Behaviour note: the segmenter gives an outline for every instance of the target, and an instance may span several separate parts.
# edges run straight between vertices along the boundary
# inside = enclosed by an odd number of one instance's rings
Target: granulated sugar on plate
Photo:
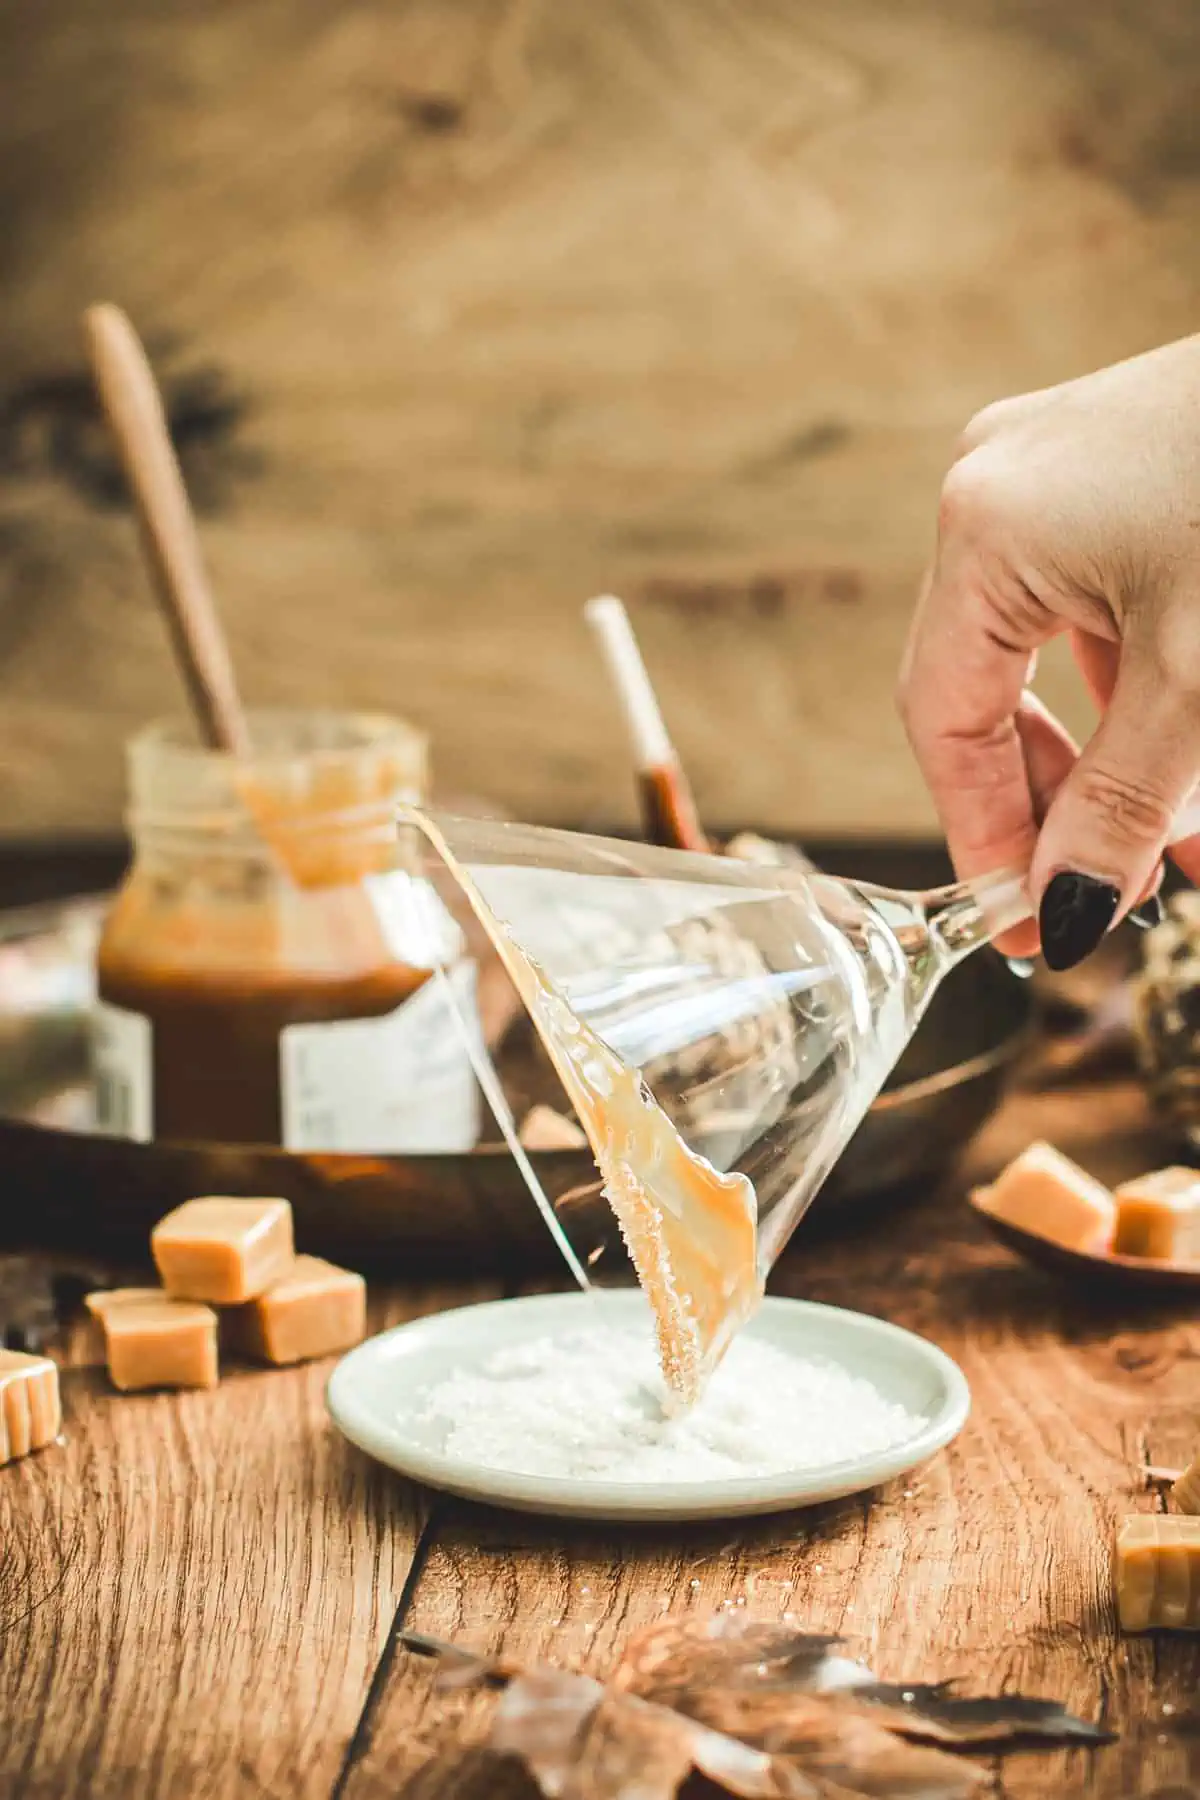
[[[601,1327],[541,1339],[495,1352],[472,1370],[457,1371],[428,1394],[421,1422],[443,1431],[443,1454],[501,1471],[553,1478],[599,1478],[614,1482],[671,1483],[748,1479],[822,1467],[883,1451],[914,1435],[921,1422],[866,1381],[828,1363],[795,1357],[746,1333],[734,1342],[694,1409],[672,1418],[662,1412],[665,1393],[652,1343],[646,1331]]]

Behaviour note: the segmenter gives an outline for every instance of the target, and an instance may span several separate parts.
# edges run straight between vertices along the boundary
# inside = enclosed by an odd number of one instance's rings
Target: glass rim
[[[176,763],[182,768],[218,770],[279,768],[292,764],[317,765],[390,750],[406,752],[415,759],[423,758],[428,748],[428,735],[422,728],[401,717],[379,711],[313,707],[250,708],[246,715],[252,745],[249,756],[239,757],[232,752],[200,742],[193,719],[184,714],[172,714],[149,722],[131,735],[127,747],[132,758],[157,755],[165,762]],[[255,749],[255,724],[279,729],[281,741]],[[288,727],[294,729],[296,741],[289,746],[285,735]],[[304,742],[305,727],[312,733],[313,741]],[[328,741],[321,741],[322,730]]]

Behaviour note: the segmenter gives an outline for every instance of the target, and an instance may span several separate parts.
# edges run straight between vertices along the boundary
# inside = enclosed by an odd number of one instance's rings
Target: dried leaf
[[[521,1761],[547,1800],[672,1800],[693,1771],[740,1800],[967,1800],[986,1778],[984,1770],[955,1753],[970,1745],[1004,1750],[1032,1741],[1071,1744],[1105,1742],[1110,1734],[1071,1715],[1055,1702],[1022,1696],[962,1697],[946,1685],[880,1683],[869,1669],[839,1654],[840,1639],[724,1613],[705,1620],[662,1620],[632,1638],[608,1684],[562,1670],[524,1670],[471,1655],[433,1639],[412,1635],[401,1639],[411,1651],[444,1659],[448,1683],[502,1687],[487,1748],[495,1755]]]
[[[935,1744],[1011,1748],[1033,1740],[1066,1744],[1110,1742],[1112,1734],[1072,1715],[1054,1701],[1017,1695],[989,1697],[957,1696],[948,1685],[878,1683],[868,1669],[836,1654],[839,1639],[745,1619],[733,1613],[700,1620],[662,1620],[629,1640],[612,1684],[669,1706],[766,1749],[790,1751],[807,1742],[811,1730],[809,1701],[819,1697],[824,1710],[870,1717],[893,1734]]]
[[[704,1619],[662,1619],[638,1633],[628,1641],[611,1681],[614,1686],[675,1707],[705,1684],[761,1692],[765,1686],[785,1686],[791,1691],[818,1693],[852,1678],[870,1682],[871,1672],[832,1654],[842,1641],[833,1635],[800,1633],[790,1626],[749,1620],[744,1614],[720,1613]],[[829,1680],[831,1664],[842,1679]]]
[[[503,1685],[505,1690],[493,1722],[488,1747],[493,1756],[520,1758],[549,1800],[582,1794],[593,1800],[610,1794],[629,1800],[669,1800],[693,1769],[746,1800],[805,1800],[819,1791],[801,1782],[776,1778],[769,1758],[667,1709],[618,1693],[583,1675],[549,1669],[520,1672],[424,1634],[402,1633],[399,1642],[412,1653],[445,1659],[444,1685]]]
[[[398,1643],[411,1654],[424,1658],[439,1660],[439,1685],[445,1687],[488,1685],[501,1688],[522,1672],[519,1667],[483,1657],[445,1640],[423,1633],[404,1631],[398,1635]]]
[[[960,1758],[907,1744],[879,1723],[850,1715],[839,1718],[822,1695],[789,1695],[788,1742],[769,1745],[717,1727],[716,1721],[580,1675],[541,1669],[512,1675],[495,1716],[487,1748],[498,1756],[521,1759],[548,1800],[672,1800],[693,1770],[740,1800],[967,1800],[984,1778],[984,1771]],[[420,1655],[451,1653],[450,1681],[493,1684],[506,1678],[502,1666],[415,1635],[400,1640]],[[761,1696],[746,1691],[741,1700],[752,1703]],[[780,1636],[771,1626],[758,1630]]]
[[[693,1766],[688,1723],[662,1708],[648,1707],[620,1696],[607,1697],[604,1687],[586,1677],[546,1669],[514,1679],[501,1698],[488,1743],[493,1752],[521,1757],[548,1800],[571,1800],[612,1795],[633,1800],[672,1800]]]
[[[693,1770],[740,1800],[816,1800],[828,1794],[867,1795],[875,1790],[862,1788],[834,1789],[812,1780],[788,1759],[770,1756],[659,1705],[607,1689],[586,1677],[542,1669],[513,1681],[500,1703],[488,1744],[494,1752],[522,1758],[548,1800],[672,1800]],[[943,1800],[943,1789],[887,1789],[921,1795],[921,1800]],[[960,1784],[945,1793],[945,1800],[955,1800],[967,1790]]]
[[[886,1714],[890,1729],[909,1738],[971,1747],[1012,1748],[1034,1740],[1065,1745],[1095,1745],[1113,1741],[1114,1734],[1104,1728],[1074,1716],[1055,1701],[1016,1694],[990,1697],[957,1696],[947,1684],[874,1684],[854,1691],[852,1701]]]
[[[661,1621],[632,1638],[613,1678],[613,1686],[641,1695],[801,1770],[814,1782],[817,1793],[947,1800],[973,1792],[983,1773],[960,1759],[901,1742],[888,1724],[838,1704],[843,1696],[874,1680],[863,1666],[833,1654],[839,1639],[719,1614],[706,1621]]]

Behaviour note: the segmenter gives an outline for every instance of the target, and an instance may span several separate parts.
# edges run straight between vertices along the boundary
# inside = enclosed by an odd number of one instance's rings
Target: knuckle
[[[1011,789],[1014,769],[1015,727],[1006,720],[973,729],[945,729],[939,732],[932,754],[946,786],[952,784],[958,796],[971,798],[988,812]],[[1022,780],[1022,793],[1028,793]]]
[[[1008,399],[1001,399],[990,403],[975,413],[961,432],[956,445],[956,460],[964,459],[987,442],[1008,422],[1013,410],[1013,402]]]
[[[975,536],[994,511],[997,482],[993,461],[982,449],[974,449],[951,467],[943,481],[938,510],[938,529],[943,542],[949,538],[969,538]]]
[[[1108,832],[1121,841],[1141,844],[1163,840],[1172,825],[1173,809],[1170,800],[1152,781],[1126,774],[1118,774],[1102,767],[1081,765],[1075,774],[1077,798],[1103,818]]]

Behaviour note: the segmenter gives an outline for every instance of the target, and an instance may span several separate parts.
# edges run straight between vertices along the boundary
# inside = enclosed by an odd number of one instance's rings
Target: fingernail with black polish
[[[1166,917],[1166,910],[1160,896],[1156,894],[1151,896],[1148,900],[1132,910],[1129,915],[1130,921],[1141,930],[1150,930],[1163,923]]]
[[[1120,891],[1110,883],[1076,871],[1063,871],[1053,877],[1043,895],[1038,916],[1043,954],[1048,967],[1056,972],[1070,969],[1083,960],[1099,945],[1112,922],[1120,905]]]

